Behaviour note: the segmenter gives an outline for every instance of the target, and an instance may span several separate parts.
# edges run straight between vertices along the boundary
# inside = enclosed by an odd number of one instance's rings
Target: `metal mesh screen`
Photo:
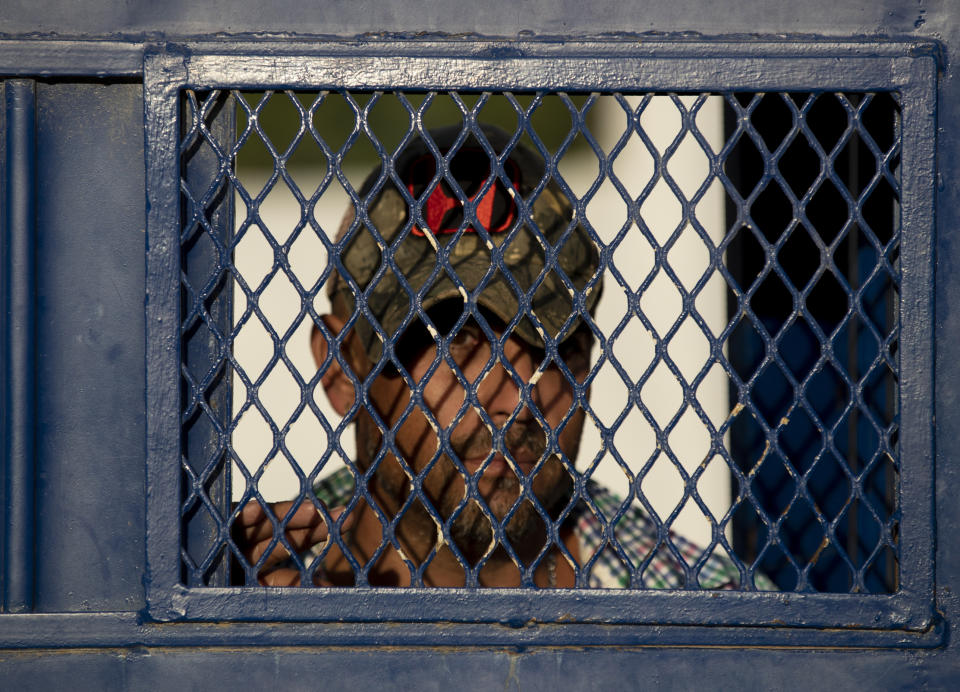
[[[458,575],[450,585],[597,588],[655,588],[889,592],[897,590],[898,456],[899,106],[891,93],[523,94],[184,91],[181,101],[182,580],[189,586],[254,584],[281,569],[293,585],[437,585],[441,566]],[[414,236],[429,244],[428,280],[419,283],[400,255]],[[329,284],[337,283],[353,303],[341,331],[326,320]],[[476,280],[459,276],[457,256],[468,240],[490,268]],[[323,390],[337,371],[351,395],[343,417],[330,413]],[[499,378],[516,393],[504,416],[491,409],[483,383]],[[431,287],[442,279],[457,293],[454,310],[422,309]],[[477,460],[459,442],[458,427],[474,419],[487,445]],[[241,527],[246,513],[258,513],[269,534],[254,553]],[[481,298],[496,282],[518,307],[498,318]],[[389,326],[375,303],[388,286],[407,306]],[[443,414],[429,387],[446,372],[454,389],[451,412]],[[425,145],[427,172],[415,185],[403,153]],[[582,238],[592,259],[580,275],[563,257]],[[512,169],[521,149],[543,161],[534,180]],[[524,242],[535,270],[525,280],[507,255]],[[484,357],[468,370],[455,352],[469,336]],[[345,256],[365,241],[370,274],[360,277]],[[399,200],[396,228],[387,229],[379,210],[387,192]],[[467,189],[458,168],[468,154],[481,171],[477,189]],[[556,325],[545,317],[548,295],[561,295],[565,309]],[[384,406],[383,382],[400,383],[400,404]],[[532,429],[526,454],[511,443],[512,429]],[[357,545],[363,520],[379,534],[376,546]],[[547,229],[542,204],[554,196],[560,221]],[[499,194],[508,210],[495,219],[483,203]],[[557,383],[562,411],[543,399],[548,382]],[[365,335],[366,370],[349,344]],[[437,143],[437,127],[454,125],[451,145]],[[594,345],[582,364],[570,339]],[[272,474],[288,479],[279,491],[265,490]],[[306,531],[299,528],[304,509],[318,517]],[[421,448],[413,449],[408,428],[418,425]],[[492,137],[484,122],[502,127],[503,139]],[[315,363],[309,354],[310,341],[322,345]]]

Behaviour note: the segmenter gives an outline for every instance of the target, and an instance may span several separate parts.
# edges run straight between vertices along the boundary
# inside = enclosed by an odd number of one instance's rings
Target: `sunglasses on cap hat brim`
[[[519,166],[509,158],[503,165],[503,170],[512,185],[508,189],[499,177],[487,184],[493,174],[489,157],[481,148],[469,147],[458,151],[449,164],[450,176],[473,207],[477,222],[489,233],[497,233],[507,230],[517,220],[518,212],[513,196],[519,188],[521,177]],[[430,231],[436,235],[456,233],[464,223],[464,203],[453,191],[445,178],[440,178],[424,201],[422,196],[437,176],[437,164],[432,154],[426,154],[412,161],[406,172],[406,186],[409,193],[421,202],[421,217]],[[425,235],[425,229],[416,224],[411,231],[414,235],[421,236]],[[472,228],[468,225],[464,232],[472,232]]]

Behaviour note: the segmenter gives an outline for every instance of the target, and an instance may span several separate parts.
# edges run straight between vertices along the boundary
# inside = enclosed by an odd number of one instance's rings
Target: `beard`
[[[503,522],[503,535],[524,562],[539,553],[546,541],[546,522],[532,502],[537,501],[545,515],[554,521],[570,496],[572,480],[557,455],[550,456],[530,479],[531,497],[524,497],[520,478],[512,471],[498,477],[480,477],[477,483],[477,497],[467,499],[466,480],[449,455],[441,454],[425,477],[422,488],[424,496],[436,510],[429,512],[419,498],[414,499],[403,513],[401,524],[404,534],[420,545],[435,545],[443,540],[437,526],[437,519],[449,523],[449,538],[469,562],[474,564],[486,555],[490,561],[509,560],[508,552],[497,544],[492,522]],[[503,446],[513,458],[542,459],[546,450],[546,436],[537,423],[515,421],[502,437]],[[395,498],[389,511],[398,511],[414,491],[408,476],[397,468],[391,472],[377,472],[374,477],[381,498]],[[487,457],[494,448],[492,435],[485,426],[468,435],[450,438],[450,446],[459,459]],[[374,459],[383,443],[379,429],[370,421],[358,437],[365,459]]]
[[[508,559],[506,552],[497,548],[492,521],[503,522],[503,535],[515,550],[521,553],[541,551],[546,539],[546,522],[533,503],[537,502],[550,520],[555,519],[562,502],[572,486],[570,476],[565,472],[558,456],[554,455],[547,459],[530,481],[532,499],[524,496],[521,482],[515,471],[493,478],[480,478],[477,491],[488,511],[484,511],[477,499],[470,499],[450,525],[450,535],[457,546],[472,563],[486,555]],[[541,459],[546,449],[546,436],[535,421],[515,422],[503,437],[503,445],[515,460],[523,454],[526,458]],[[459,459],[487,456],[494,447],[491,432],[484,427],[468,436],[450,441]],[[446,519],[452,516],[465,494],[461,493],[443,493],[440,508],[442,516]],[[446,456],[445,461],[454,471],[454,480],[463,479]]]
[[[521,496],[522,490],[519,480],[514,477],[501,477],[494,480],[488,492],[484,494],[483,499],[494,519],[487,515],[476,500],[470,500],[450,525],[450,535],[457,547],[471,563],[476,563],[483,555],[491,554],[491,559],[496,560],[498,556],[509,560],[506,551],[498,550],[492,521],[503,522],[503,536],[524,560],[539,552],[546,541],[546,523],[530,499],[523,498],[505,523],[505,518]],[[562,499],[571,483],[565,483],[548,499],[533,493],[534,497],[551,520],[555,519]]]

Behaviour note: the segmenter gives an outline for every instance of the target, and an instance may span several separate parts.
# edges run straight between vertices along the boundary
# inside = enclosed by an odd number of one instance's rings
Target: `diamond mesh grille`
[[[576,588],[729,588],[840,592],[891,592],[897,589],[898,458],[899,107],[889,93],[513,94],[185,91],[182,97],[181,182],[182,578],[188,586],[256,584],[268,554],[280,547],[291,555],[284,566],[302,585],[336,583],[329,566],[337,555],[345,585],[375,585],[386,564],[399,558],[400,583],[431,587],[432,565],[453,558],[467,587],[484,586],[496,564],[511,564],[520,587],[554,585],[558,566]],[[414,307],[427,291],[406,275],[397,258],[401,242],[427,223],[427,202],[437,189],[467,204],[448,244],[438,245],[431,271],[470,299],[501,278],[520,307],[499,325],[473,301],[446,322]],[[460,189],[447,152],[431,145],[432,158],[447,161],[415,196],[397,166],[406,148],[439,125],[462,128],[454,148],[476,145],[490,163],[479,190]],[[478,418],[517,481],[509,502],[495,507],[483,475],[497,462],[490,453],[476,470],[456,451],[456,428],[471,416]],[[498,185],[512,193],[517,212],[500,246],[482,223],[479,200]],[[561,266],[560,255],[580,227],[596,249],[599,266],[580,282]],[[250,502],[262,507],[272,534],[262,555],[250,557],[236,527]],[[411,297],[398,329],[387,331],[370,306],[381,281]],[[429,325],[439,353],[417,374],[396,335],[415,331],[418,321]],[[464,391],[448,423],[427,400],[426,382],[448,370]],[[503,371],[520,398],[506,419],[493,416],[480,392],[485,379]],[[550,237],[536,217],[536,202],[555,188],[569,201],[574,219]],[[379,255],[366,286],[343,263],[344,252],[361,233],[373,235]],[[475,237],[486,247],[490,267],[477,286],[457,274],[456,247]],[[542,176],[522,195],[504,160],[523,145],[545,160]],[[450,352],[458,336],[477,329],[491,354],[477,372],[465,373]],[[508,443],[511,428],[526,421],[541,431],[543,449],[527,473]],[[327,409],[321,380],[340,366],[357,396],[342,419]],[[377,198],[394,189],[408,210],[400,235],[391,239],[372,217]],[[578,377],[556,335],[579,326],[596,341],[589,366]],[[327,286],[344,281],[357,306],[339,334],[325,322]],[[294,530],[299,508],[313,505],[332,535],[309,554]],[[517,366],[506,337],[529,322],[545,343],[530,369]],[[348,334],[367,329],[381,350],[369,373],[357,372],[343,346]],[[413,395],[387,416],[368,393],[378,377],[400,378]],[[377,549],[360,552],[344,527],[366,507],[383,531]],[[535,383],[556,372],[572,398],[561,414],[548,418]],[[535,307],[547,285],[570,297],[561,329],[551,330]],[[524,241],[544,258],[544,269],[525,282],[503,257]],[[401,524],[405,516],[423,517],[439,537],[423,551],[412,550]],[[412,459],[403,429],[422,419],[432,431],[433,452]],[[553,458],[569,490],[549,505],[537,476],[549,476]],[[487,533],[479,552],[457,532],[461,516],[474,514]],[[466,491],[446,505],[431,479],[447,468]],[[396,507],[384,500],[377,480],[393,470],[406,486]],[[581,414],[587,429],[577,458],[560,438]],[[534,525],[540,546],[520,547],[511,524]],[[313,329],[330,349],[317,366],[306,351]],[[508,133],[499,150],[479,124],[495,123]],[[343,211],[353,210],[356,221],[338,236]],[[680,536],[699,521],[704,531],[690,543]],[[368,418],[355,445],[351,419]],[[603,296],[594,311],[589,302],[602,285]]]

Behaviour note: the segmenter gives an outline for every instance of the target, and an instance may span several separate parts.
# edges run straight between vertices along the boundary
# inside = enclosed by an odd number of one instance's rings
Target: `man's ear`
[[[321,379],[321,383],[331,404],[336,412],[341,415],[345,415],[353,405],[356,394],[353,382],[344,372],[338,360],[334,357]],[[314,325],[311,337],[311,349],[316,363],[319,368],[326,360],[329,349],[329,344],[319,328]],[[346,322],[336,315],[329,314],[320,316],[328,330],[334,335],[339,335]],[[357,356],[353,352],[352,344],[345,342],[341,351],[348,363],[359,377],[363,376],[363,372],[358,372],[354,362]],[[348,342],[355,338],[353,334],[347,337]]]

